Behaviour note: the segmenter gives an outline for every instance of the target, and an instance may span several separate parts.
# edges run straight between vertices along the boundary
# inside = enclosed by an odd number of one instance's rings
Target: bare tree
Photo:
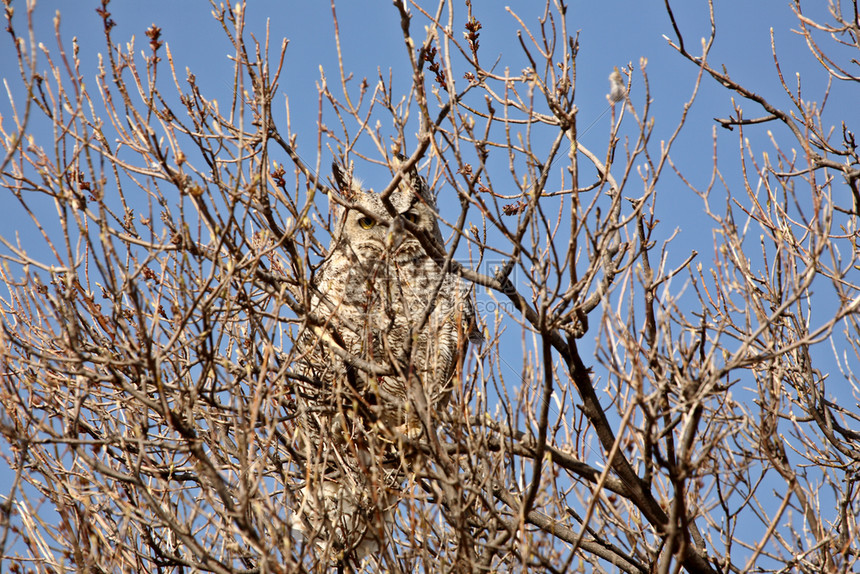
[[[693,49],[666,2],[675,35],[669,41],[695,81],[671,138],[655,144],[646,61],[612,72],[608,97],[612,126],[605,149],[591,150],[578,140],[579,114],[574,102],[578,39],[568,28],[564,1],[549,0],[539,21],[520,20],[520,41],[510,48],[531,64],[517,75],[484,59],[481,14],[471,3],[395,3],[412,84],[399,94],[390,75],[356,81],[344,63],[321,77],[319,133],[295,133],[273,113],[287,44],[246,34],[244,5],[214,7],[215,19],[236,50],[233,100],[216,102],[175,61],[157,26],[149,28],[145,58],[115,39],[108,0],[100,8],[106,47],[95,87],[81,80],[91,65],[57,32],[55,52],[39,44],[33,32],[32,11],[5,0],[7,25],[20,71],[10,118],[3,118],[2,194],[17,201],[38,231],[42,244],[22,243],[11,230],[2,232],[2,451],[15,481],[3,488],[1,559],[11,571],[277,572],[364,569],[368,571],[615,571],[632,572],[851,571],[858,564],[858,385],[852,366],[860,351],[860,273],[860,161],[849,117],[833,128],[823,120],[829,85],[818,105],[783,80],[792,107],[778,107],[709,61],[718,26],[710,0],[711,35]],[[448,406],[435,414],[433,432],[411,433],[376,425],[366,431],[402,458],[403,475],[382,487],[397,500],[391,533],[373,556],[361,559],[351,547],[329,554],[293,526],[302,487],[313,468],[297,437],[296,389],[311,382],[300,368],[303,337],[323,334],[330,351],[367,377],[405,377],[395,362],[348,354],[325,316],[310,310],[315,275],[334,231],[325,204],[334,182],[318,169],[332,157],[357,173],[375,165],[391,173],[385,196],[415,167],[440,196],[443,244],[415,235],[441,268],[474,285],[484,342],[464,356]],[[672,159],[673,146],[702,83],[716,81],[732,94],[735,107],[713,129],[739,138],[743,189],[726,186],[714,153],[711,183],[700,189]],[[798,31],[832,82],[857,87],[858,4],[830,1],[827,19],[813,18],[794,0]],[[713,227],[713,254],[690,251],[660,225],[660,183],[679,178],[699,197]],[[367,394],[355,387],[353,417],[369,417]],[[768,131],[772,150],[758,150],[748,137]],[[776,44],[773,64],[784,77]]]

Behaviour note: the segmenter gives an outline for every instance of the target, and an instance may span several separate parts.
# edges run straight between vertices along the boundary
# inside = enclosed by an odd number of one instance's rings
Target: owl
[[[396,448],[399,432],[413,439],[433,430],[427,426],[447,404],[455,381],[455,374],[470,341],[479,342],[469,289],[457,275],[445,272],[430,252],[445,253],[434,195],[414,168],[403,174],[397,188],[384,201],[381,195],[364,188],[349,172],[334,163],[333,176],[336,186],[328,198],[333,230],[328,254],[310,283],[307,328],[298,342],[296,393],[299,450],[305,452],[306,474],[294,525],[321,550],[330,550],[334,559],[380,551],[389,537],[398,490],[408,469],[408,461]],[[393,166],[399,169],[401,155]]]

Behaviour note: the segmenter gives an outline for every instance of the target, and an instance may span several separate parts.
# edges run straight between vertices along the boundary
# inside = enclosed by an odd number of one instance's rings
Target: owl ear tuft
[[[332,190],[344,201],[351,202],[355,199],[356,191],[355,183],[351,174],[347,169],[335,161],[332,161],[332,177],[335,183],[335,188]],[[344,211],[344,207],[329,193],[328,196],[329,208],[329,212],[335,219],[339,221]]]
[[[423,199],[425,203],[435,210],[436,203],[436,199],[434,194],[418,171],[416,162],[403,176],[400,185],[400,189],[405,192],[409,191],[417,195]],[[401,166],[408,160],[407,156],[401,153],[396,153],[393,158],[393,167],[397,170],[401,169]]]
[[[399,192],[407,195],[410,199],[410,203],[414,202],[411,198],[416,197],[432,214],[432,229],[428,229],[432,237],[440,248],[444,250],[444,242],[438,220],[438,212],[435,193],[428,185],[426,181],[420,174],[416,163],[403,174],[399,187]],[[392,159],[392,167],[397,170],[401,170],[408,157],[400,153],[396,153]]]
[[[338,189],[334,190],[342,194],[343,194],[345,190],[349,190],[351,187],[349,184],[350,178],[349,174],[340,164],[335,161],[331,163],[332,175]]]

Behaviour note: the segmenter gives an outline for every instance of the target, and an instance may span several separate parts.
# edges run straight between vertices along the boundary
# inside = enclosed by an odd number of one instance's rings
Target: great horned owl
[[[444,253],[444,244],[437,218],[435,196],[414,168],[403,174],[399,185],[388,198],[388,206],[379,194],[366,190],[345,170],[336,164],[332,165],[338,196],[329,199],[333,233],[329,253],[311,282],[308,329],[300,341],[297,390],[299,444],[307,456],[307,478],[294,524],[320,548],[332,548],[335,557],[350,553],[355,558],[379,548],[387,539],[397,492],[408,465],[394,447],[399,432],[413,438],[433,429],[425,426],[446,404],[451,394],[455,371],[470,340],[479,340],[468,289],[456,274],[446,273],[423,245],[432,245],[438,253]]]

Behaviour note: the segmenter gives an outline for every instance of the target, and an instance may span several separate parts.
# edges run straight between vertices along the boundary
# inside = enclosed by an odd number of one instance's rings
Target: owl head
[[[435,196],[414,167],[402,176],[397,188],[389,197],[394,214],[384,205],[380,195],[371,189],[363,189],[360,181],[338,163],[332,163],[336,197],[329,196],[329,209],[333,219],[332,249],[346,247],[362,259],[378,259],[385,256],[390,256],[396,259],[413,258],[426,253],[416,236],[407,229],[406,221],[417,230],[424,232],[440,246],[444,246],[436,214]],[[405,156],[396,156],[393,168],[398,169]]]

